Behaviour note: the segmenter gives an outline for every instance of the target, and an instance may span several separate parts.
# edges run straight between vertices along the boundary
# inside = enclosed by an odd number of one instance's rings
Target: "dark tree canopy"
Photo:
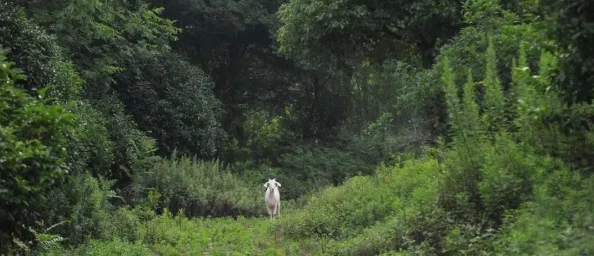
[[[430,65],[435,56],[435,48],[454,35],[461,26],[460,21],[461,1],[450,0],[446,1],[431,0],[417,1],[386,1],[346,0],[333,1],[317,0],[292,0],[282,6],[279,11],[279,16],[282,22],[282,26],[278,31],[278,40],[281,52],[304,61],[314,66],[327,66],[337,68],[352,65],[360,65],[363,61],[370,60],[376,62],[395,57],[401,59]]]
[[[594,2],[586,0],[554,0],[552,1],[543,1],[542,7],[544,10],[544,15],[552,37],[559,45],[559,50],[564,53],[563,58],[559,59],[562,63],[560,71],[557,77],[568,103],[592,102],[592,86],[594,83],[594,47],[592,46],[594,41]]]
[[[153,55],[154,56],[141,56],[132,61],[123,73],[118,74],[115,82],[119,85],[115,88],[120,94],[128,112],[133,116],[140,128],[156,139],[163,155],[169,155],[176,150],[180,153],[187,154],[195,154],[203,159],[213,157],[225,134],[218,121],[220,117],[221,104],[214,96],[212,90],[214,86],[209,77],[201,70],[184,61],[182,57],[172,53]]]

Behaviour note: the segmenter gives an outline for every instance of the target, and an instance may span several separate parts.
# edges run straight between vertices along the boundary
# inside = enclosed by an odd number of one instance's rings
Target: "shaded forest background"
[[[593,86],[594,82],[594,4],[584,0],[467,1],[257,0],[62,0],[50,1],[0,0],[0,227],[0,254],[136,254],[193,255],[213,250],[217,253],[374,255],[396,253],[441,255],[550,252],[576,256],[594,253],[594,182]],[[282,197],[289,213],[277,223],[263,222],[257,217],[265,216],[261,183],[274,177],[283,184]],[[267,242],[264,235],[271,230],[282,235],[284,246]],[[234,230],[227,238],[220,233],[227,229]],[[199,229],[203,238],[190,237]]]

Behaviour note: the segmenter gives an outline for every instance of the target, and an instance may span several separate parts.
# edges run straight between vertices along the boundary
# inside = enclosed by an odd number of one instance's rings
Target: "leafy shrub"
[[[65,59],[61,49],[55,41],[55,37],[51,36],[42,29],[27,19],[24,10],[18,8],[9,2],[3,1],[0,5],[0,43],[10,50],[6,55],[20,67],[22,68],[27,76],[27,79],[15,83],[31,93],[46,87],[50,87],[48,95],[54,97],[63,102],[70,99],[74,99],[79,95],[82,88],[82,80],[76,73],[72,65]]]
[[[27,232],[21,229],[21,225],[31,225],[48,206],[45,193],[59,182],[62,177],[68,173],[66,162],[67,153],[64,147],[66,143],[65,139],[73,122],[72,117],[60,105],[50,105],[50,99],[43,98],[45,90],[40,90],[40,99],[33,98],[21,90],[14,87],[14,80],[24,77],[12,68],[13,63],[7,61],[4,52],[0,52],[0,153],[0,185],[0,224],[4,227],[1,235],[4,241],[11,241],[6,237],[14,231],[17,237],[26,236]]]
[[[285,234],[295,237],[320,236],[327,236],[339,238],[357,231],[356,229],[359,225],[370,224],[385,217],[391,209],[391,202],[386,200],[387,194],[381,190],[381,185],[368,177],[356,177],[348,180],[342,187],[332,187],[325,190],[318,196],[313,196],[309,204],[301,211],[295,215],[287,218],[283,218],[281,226]]]
[[[137,198],[146,198],[150,190],[160,194],[158,208],[167,208],[176,214],[180,209],[188,216],[234,216],[241,215],[248,216],[261,215],[265,209],[263,203],[264,188],[260,185],[255,185],[245,182],[229,172],[219,161],[202,162],[188,157],[182,157],[178,159],[174,155],[171,160],[163,160],[155,164],[150,170],[136,174],[135,187],[137,193]]]
[[[116,87],[128,113],[132,115],[140,128],[157,140],[161,155],[169,155],[175,150],[182,154],[195,154],[202,158],[209,158],[214,156],[225,135],[218,120],[221,116],[221,104],[214,96],[212,90],[214,85],[208,76],[200,69],[191,65],[182,57],[170,52],[164,52],[160,54],[148,55],[142,55],[130,61],[128,68],[116,76]]]
[[[73,103],[69,111],[75,113],[73,134],[69,139],[67,149],[69,153],[68,158],[70,169],[77,173],[81,173],[85,170],[89,170],[92,174],[108,176],[111,174],[110,170],[115,159],[114,154],[116,143],[109,138],[109,132],[107,128],[107,119],[86,100],[81,100]]]
[[[543,172],[538,174],[538,184],[535,189],[535,196],[534,201],[526,203],[519,209],[510,213],[501,232],[496,249],[497,255],[507,255],[511,254],[522,255],[534,254],[545,255],[588,255],[594,253],[594,236],[591,231],[594,220],[592,216],[592,209],[594,194],[594,190],[592,177],[584,179],[579,174],[571,173],[566,167],[562,166],[554,172]]]
[[[75,130],[73,136],[68,137],[67,150],[72,153],[68,155],[68,164],[73,171],[81,171],[88,168],[95,173],[107,174],[113,159],[113,146],[108,137],[104,119],[89,103],[81,100],[84,82],[75,70],[73,65],[67,60],[63,51],[58,45],[55,37],[51,36],[27,18],[24,11],[4,1],[0,8],[0,43],[9,48],[8,57],[24,70],[27,79],[15,82],[32,94],[36,94],[38,89],[49,88],[45,94],[61,104],[71,103],[75,106],[67,108],[70,112],[75,113],[74,122]]]
[[[69,240],[67,242],[74,245],[83,243],[89,238],[98,238],[100,235],[100,229],[102,222],[108,220],[111,214],[111,204],[109,200],[115,197],[115,193],[110,189],[114,182],[109,182],[101,178],[95,178],[88,173],[83,172],[70,177],[66,183],[48,193],[48,199],[49,203],[52,207],[45,213],[50,223],[56,223],[65,222],[54,230]]]
[[[408,219],[412,221],[415,217],[424,212],[430,212],[433,207],[436,196],[435,172],[437,168],[435,160],[420,160],[416,162],[407,162],[403,168],[397,167],[383,167],[378,173],[378,178],[364,177],[355,177],[350,179],[342,186],[329,188],[313,196],[305,207],[293,215],[282,219],[278,227],[284,234],[290,237],[330,237],[338,239],[345,239],[354,237],[362,233],[364,228],[386,220],[389,217],[397,215],[400,219]],[[377,228],[382,229],[379,224]]]
[[[107,177],[118,180],[116,186],[120,188],[130,185],[132,178],[138,170],[134,167],[144,166],[137,163],[153,156],[155,149],[155,144],[154,139],[150,138],[146,133],[140,130],[132,117],[125,112],[123,104],[114,93],[107,93],[100,98],[91,100],[92,107],[101,113],[102,118],[98,116],[94,116],[99,120],[104,119],[106,129],[109,140],[113,142],[113,157]],[[88,135],[89,139],[93,137]]]

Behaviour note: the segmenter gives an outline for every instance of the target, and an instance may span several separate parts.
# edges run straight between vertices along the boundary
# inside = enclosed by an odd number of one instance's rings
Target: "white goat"
[[[271,219],[273,219],[273,216],[276,215],[280,218],[280,207],[281,209],[280,200],[280,194],[278,189],[282,185],[274,179],[276,178],[273,179],[269,179],[264,185],[264,187],[268,187],[267,188],[265,195],[265,202],[267,209],[268,214],[269,214]]]

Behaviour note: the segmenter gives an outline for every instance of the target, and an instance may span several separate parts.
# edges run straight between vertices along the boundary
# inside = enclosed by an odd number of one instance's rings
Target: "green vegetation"
[[[526,1],[487,0],[439,1],[277,0],[226,0],[48,1],[0,0],[0,227],[0,255],[590,255],[594,254],[594,112],[592,84],[592,3],[582,0]],[[281,216],[273,221],[266,217],[263,183],[270,177],[281,182]]]

